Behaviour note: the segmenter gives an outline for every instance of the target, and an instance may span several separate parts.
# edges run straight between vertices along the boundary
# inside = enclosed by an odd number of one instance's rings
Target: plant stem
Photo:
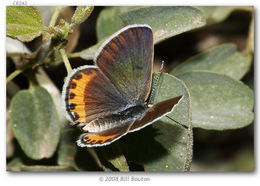
[[[80,53],[82,52],[77,52],[73,53],[70,53],[68,56],[68,58],[75,58],[80,57]]]
[[[55,26],[55,24],[59,15],[62,8],[61,7],[57,7],[55,10],[55,11],[52,16],[51,19],[50,24],[49,22],[49,27],[51,27]]]
[[[26,75],[29,81],[29,90],[31,90],[35,87],[38,86],[38,82],[37,81],[35,72],[34,72],[31,70],[30,70],[24,75]]]
[[[6,84],[7,84],[13,79],[21,73],[22,73],[23,70],[21,69],[17,69],[19,70],[16,70],[9,75],[6,79]]]
[[[8,53],[7,52],[6,57],[15,57],[24,55],[24,53],[14,52],[12,53]]]
[[[31,64],[26,64],[28,65],[25,65],[21,68],[16,70],[9,75],[6,79],[6,84],[7,84],[13,79],[25,70],[29,68],[30,66],[31,68]]]
[[[61,55],[66,68],[68,75],[72,70],[70,63],[66,54],[65,50],[62,48],[63,49],[59,49],[59,51]]]

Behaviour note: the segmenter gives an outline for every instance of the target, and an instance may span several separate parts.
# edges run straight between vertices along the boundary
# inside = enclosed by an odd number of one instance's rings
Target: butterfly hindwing
[[[102,146],[107,145],[120,138],[126,134],[134,121],[135,120],[132,120],[128,121],[112,128],[98,132],[90,132],[84,133],[80,136],[78,141],[77,142],[78,145],[82,147],[86,147],[84,146],[91,147]]]

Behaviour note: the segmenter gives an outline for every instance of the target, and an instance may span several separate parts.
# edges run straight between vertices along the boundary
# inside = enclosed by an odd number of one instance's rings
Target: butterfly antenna
[[[188,129],[188,127],[186,125],[182,124],[179,122],[166,115],[166,117],[173,121],[182,127],[185,127],[183,128]]]
[[[157,77],[155,82],[154,84],[156,88],[157,86],[157,85],[161,78],[163,67],[164,69],[164,61],[162,61],[162,62],[159,72],[160,73],[158,79]],[[154,94],[155,90],[156,89],[152,89],[151,91],[150,98],[152,98]],[[149,101],[150,102],[151,99],[149,99]],[[149,104],[148,102],[148,106]]]

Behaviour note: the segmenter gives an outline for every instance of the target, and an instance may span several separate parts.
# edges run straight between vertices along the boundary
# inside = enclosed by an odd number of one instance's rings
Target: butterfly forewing
[[[102,74],[98,68],[88,66],[84,66],[74,70],[68,78],[64,86],[63,95],[64,106],[67,114],[67,118],[71,121],[75,123],[79,122],[82,123],[87,123],[97,118],[106,116],[117,112],[123,109],[127,104],[127,100],[125,100],[117,90],[106,77]]]
[[[179,96],[177,97],[171,98],[160,102],[155,104],[151,107],[146,109],[146,110],[141,117],[137,118],[133,124],[130,129],[130,132],[132,132],[140,129],[156,121],[162,117],[168,114],[173,110],[175,105],[177,105],[183,96]]]
[[[152,73],[153,55],[153,37],[151,28],[145,25],[141,25],[137,26],[132,26],[126,27],[119,32],[114,35],[111,39],[107,41],[97,54],[95,60],[97,65],[101,70],[104,74],[112,83],[123,96],[128,100],[133,103],[139,102],[143,103],[147,98],[150,92],[151,84]]]

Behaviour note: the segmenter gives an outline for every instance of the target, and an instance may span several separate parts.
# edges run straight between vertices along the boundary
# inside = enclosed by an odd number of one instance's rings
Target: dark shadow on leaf
[[[81,171],[102,171],[102,170],[98,165],[96,162],[96,161],[86,149],[87,148],[78,148],[78,152],[75,157],[75,161],[77,165]]]
[[[122,148],[127,160],[130,161],[141,164],[145,164],[156,161],[159,161],[165,157],[174,146],[177,143],[179,143],[181,137],[184,129],[179,126],[177,126],[160,121],[157,121],[156,123],[141,130],[133,133],[128,134],[126,137],[121,140],[121,144]]]

